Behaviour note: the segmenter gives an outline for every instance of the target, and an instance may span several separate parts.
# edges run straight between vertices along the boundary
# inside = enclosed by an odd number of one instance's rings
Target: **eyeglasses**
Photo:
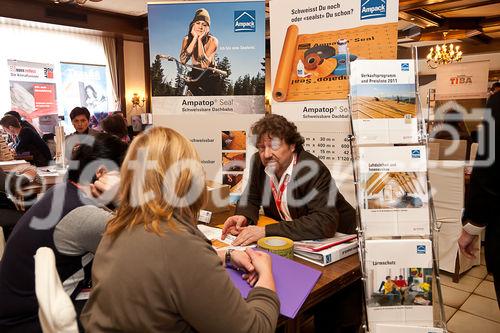
[[[278,138],[275,137],[270,140],[264,140],[264,143],[260,143],[256,146],[259,152],[260,153],[264,152],[266,148],[267,147],[271,148],[272,151],[276,151],[280,149],[282,144],[282,140]]]

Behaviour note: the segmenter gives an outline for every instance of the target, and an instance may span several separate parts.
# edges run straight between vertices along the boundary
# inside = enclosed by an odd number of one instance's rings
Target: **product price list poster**
[[[294,123],[305,140],[304,149],[317,157],[328,167],[340,191],[349,202],[354,206],[356,205],[355,196],[355,189],[353,183],[352,163],[351,159],[350,144],[347,138],[349,133],[343,123],[339,122],[311,122],[302,121]]]
[[[416,97],[415,68],[411,59],[404,60],[359,60],[351,64],[351,85],[352,113],[354,132],[359,144],[415,143],[418,141]]]
[[[284,115],[291,120],[343,120],[342,109],[347,107],[348,81],[347,72],[348,60],[353,63],[358,59],[395,59],[397,54],[397,27],[398,1],[393,0],[387,1],[374,0],[362,1],[338,1],[325,3],[321,1],[275,0],[270,2],[271,64],[272,96],[272,112]]]
[[[152,82],[152,108],[154,113],[169,114],[215,114],[226,113],[249,114],[263,114],[265,109],[265,26],[265,2],[252,0],[244,1],[234,0],[232,1],[201,1],[148,3],[148,12],[150,56],[150,67]]]

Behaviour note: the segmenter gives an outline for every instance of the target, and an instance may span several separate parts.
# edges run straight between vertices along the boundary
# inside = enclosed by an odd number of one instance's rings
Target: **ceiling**
[[[84,6],[90,8],[106,11],[123,14],[135,16],[141,16],[147,14],[147,2],[152,2],[154,1],[138,0],[103,0],[100,2],[92,2],[88,1]]]
[[[442,31],[449,31],[448,38],[469,39],[486,42],[496,38],[500,38],[500,1],[496,0],[400,0],[400,39],[409,38],[413,42],[423,40],[435,40],[442,39]],[[99,2],[88,2],[84,5],[89,8],[135,16],[141,16],[147,14],[147,0],[103,0]],[[148,1],[152,2],[162,2],[160,1]]]
[[[461,43],[462,48],[468,48],[468,52],[475,51],[474,53],[499,52],[500,48],[500,0],[399,0],[399,26],[398,45],[402,48],[408,48],[413,46],[424,47],[435,44],[444,40],[443,32],[447,32],[446,42]],[[147,15],[147,3],[166,2],[161,0],[103,0],[99,2],[88,1],[84,6],[85,7],[102,11],[128,15],[138,17]],[[73,4],[62,4],[59,6],[78,6]]]

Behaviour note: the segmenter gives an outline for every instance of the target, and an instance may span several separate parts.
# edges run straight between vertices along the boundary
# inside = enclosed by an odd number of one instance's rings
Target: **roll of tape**
[[[274,236],[270,237],[266,237],[259,239],[257,243],[258,247],[262,249],[281,256],[292,259],[293,257],[293,241],[287,238],[281,237]]]

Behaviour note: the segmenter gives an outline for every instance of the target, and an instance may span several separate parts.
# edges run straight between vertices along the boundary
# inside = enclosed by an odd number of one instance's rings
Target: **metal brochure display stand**
[[[434,327],[440,329],[447,333],[439,271],[439,262],[438,233],[440,228],[437,223],[436,218],[428,172],[427,170],[426,175],[426,180],[428,193],[430,232],[428,236],[402,236],[384,237],[387,239],[429,239],[432,243],[432,263],[433,277],[432,281],[433,307],[433,319]],[[359,250],[359,255],[361,262],[361,267],[362,279],[366,296],[369,292],[367,282],[368,277],[366,263],[366,241],[367,239],[361,218],[359,171],[359,147],[356,136],[354,132],[353,112],[353,95],[350,93],[348,97],[350,113],[350,131],[349,138],[352,162],[356,201],[357,202],[356,211],[357,226]],[[418,140],[417,144],[425,146],[427,154],[426,158],[428,162],[428,136],[425,124],[425,120],[421,108],[419,91],[418,90],[418,60],[416,48],[412,48],[412,55],[413,61],[415,68],[415,81],[416,93],[415,91],[416,114],[418,130]],[[368,323],[368,315],[366,298],[365,296],[363,306],[363,328],[365,332],[370,332],[370,327]],[[348,49],[347,56],[347,65],[349,80],[351,82],[351,75]],[[380,146],[394,146],[391,144],[379,145]],[[397,325],[403,326],[406,324],[402,323]]]

